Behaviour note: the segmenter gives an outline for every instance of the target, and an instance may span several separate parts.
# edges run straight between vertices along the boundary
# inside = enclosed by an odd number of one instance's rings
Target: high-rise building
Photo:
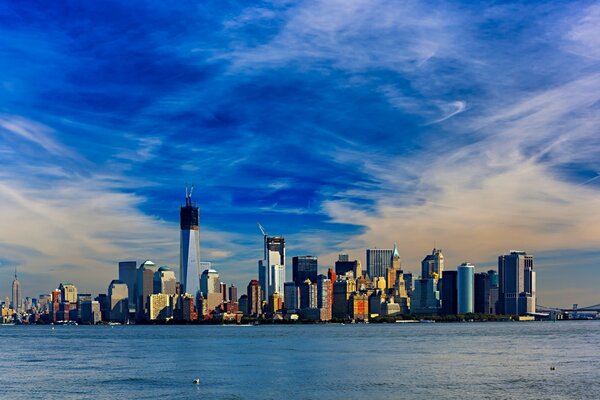
[[[432,278],[428,279],[418,279],[414,281],[414,289],[412,293],[410,305],[411,309],[410,310],[411,314],[420,315],[437,315],[439,311],[440,305],[439,290],[438,292],[436,281]]]
[[[151,260],[147,260],[141,264],[137,271],[136,296],[137,300],[136,313],[136,318],[139,320],[145,320],[149,314],[148,301],[149,296],[154,293],[154,274],[157,270],[156,266]]]
[[[393,290],[393,301],[390,300],[390,304],[395,304],[398,306],[390,305],[385,314],[386,315],[397,312],[401,314],[408,314],[410,311],[410,297],[406,289],[406,284],[404,280],[405,275],[402,270],[396,270],[395,286]],[[382,306],[385,308],[386,306]]]
[[[136,291],[137,277],[137,261],[123,261],[118,263],[118,279],[126,283],[128,287],[129,293],[128,301],[130,312],[135,312],[137,301],[135,295]]]
[[[443,315],[454,315],[458,313],[457,304],[457,271],[444,271],[443,279],[442,277],[441,282],[441,309],[440,313]]]
[[[238,293],[237,288],[233,283],[229,288],[228,290],[229,294],[229,298],[231,302],[236,302],[238,299]]]
[[[534,261],[533,256],[521,251],[512,251],[507,255],[500,255],[498,261],[499,291],[499,299],[500,313],[510,315],[524,315],[528,313],[534,313],[536,310],[536,272],[533,270],[534,266]]]
[[[259,261],[259,280],[260,284],[263,289],[262,300],[268,300],[273,292],[283,293],[284,289],[285,275],[285,239],[281,236],[268,236],[265,231],[263,236],[264,242],[264,250],[263,259]]]
[[[490,281],[489,277],[487,273],[483,272],[484,273],[475,273],[474,278],[474,313],[489,313],[490,309]]]
[[[220,293],[220,280],[219,275],[217,271],[213,269],[208,269],[203,271],[201,276],[200,283],[200,291],[203,296],[207,298],[209,294],[213,294]]]
[[[362,276],[362,267],[361,262],[357,260],[349,261],[347,254],[340,254],[338,261],[335,262],[335,274],[338,276],[345,276],[349,272],[353,272],[353,278],[356,279]]]
[[[392,292],[395,287],[395,284],[397,275],[397,271],[401,270],[401,261],[396,242],[394,245],[392,256],[391,265],[388,267],[386,280],[388,293]]]
[[[317,280],[317,306],[321,311],[321,321],[327,321],[331,320],[332,316],[333,294],[333,282],[327,276],[323,275],[318,275]]]
[[[244,315],[250,315],[249,312],[249,306],[248,297],[246,294],[242,294],[239,298],[238,300],[238,304],[239,310],[243,312]]]
[[[284,308],[288,311],[294,311],[300,309],[300,288],[293,282],[286,282],[284,285]]]
[[[61,292],[61,298],[63,302],[73,303],[77,303],[77,289],[74,284],[73,284],[69,282],[63,282],[65,283],[60,283],[58,288]]]
[[[300,289],[300,309],[307,308],[317,308],[317,287],[316,283],[313,283],[308,279],[301,284]]]
[[[498,310],[499,294],[499,282],[498,275],[497,271],[493,270],[489,270],[487,274],[488,274],[489,286],[490,290],[489,309],[486,313],[493,314],[497,314]]]
[[[164,321],[168,320],[172,318],[173,314],[171,306],[171,296],[163,293],[153,294],[149,296],[149,309],[148,320],[160,320]]]
[[[101,314],[100,305],[98,301],[94,301],[90,299],[88,300],[82,300],[80,307],[80,319],[82,323],[87,324],[98,324],[101,320]]]
[[[387,275],[388,268],[392,266],[392,260],[394,251],[391,249],[367,249],[366,251],[367,275],[372,279],[376,277],[386,277]]]
[[[353,279],[338,277],[337,281],[333,283],[333,302],[332,313],[334,318],[344,319],[348,317],[349,311],[349,300],[352,293],[356,291],[356,281]]]
[[[262,292],[260,283],[256,280],[251,280],[248,285],[247,290],[247,314],[251,316],[257,316],[262,314]]]
[[[405,284],[405,288],[409,297],[412,295],[413,287],[413,274],[408,272],[407,272],[403,274]]]
[[[474,313],[474,265],[466,262],[457,267],[457,310],[458,314]]]
[[[15,275],[14,279],[12,283],[12,309],[16,311],[17,312],[21,312],[22,310],[23,303],[22,298],[22,292],[21,285],[17,277],[17,273],[15,268]]]
[[[120,322],[125,323],[128,319],[129,314],[128,297],[128,288],[126,283],[118,280],[112,280],[108,288],[109,316],[111,321]]]
[[[283,309],[283,297],[280,293],[276,292],[275,292],[270,296],[269,300],[268,305],[269,303],[268,311],[272,314],[279,312]]]
[[[180,242],[180,278],[185,293],[189,293],[195,296],[200,289],[200,268],[199,264],[200,260],[200,242],[199,219],[199,209],[192,201],[192,196],[193,186],[189,193],[186,187],[186,191],[185,206],[180,207],[180,225],[181,229]]]
[[[154,274],[153,281],[153,293],[157,294],[159,293],[171,295],[176,295],[176,279],[174,271],[169,268],[165,266],[161,266]]]
[[[430,278],[435,275],[439,279],[443,278],[444,264],[444,257],[442,253],[441,249],[436,249],[434,248],[431,255],[427,255],[422,262],[421,277],[424,279]]]
[[[293,280],[298,287],[307,279],[314,283],[316,283],[318,272],[318,261],[317,257],[313,256],[296,256],[292,258],[292,272]]]
[[[353,292],[350,296],[348,300],[348,309],[350,318],[356,321],[367,321],[369,318],[369,296],[365,293],[361,293]]]
[[[222,299],[223,303],[227,303],[229,300],[229,294],[227,289],[227,284],[223,282],[220,282],[219,286],[219,290],[222,296]]]

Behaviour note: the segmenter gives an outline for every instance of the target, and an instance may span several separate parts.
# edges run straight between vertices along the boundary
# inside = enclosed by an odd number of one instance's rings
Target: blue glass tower
[[[191,199],[193,187],[190,191],[186,190],[186,204],[180,208],[180,224],[181,228],[180,245],[180,277],[182,286],[184,292],[195,296],[200,289],[200,277],[199,273],[200,251],[199,212],[199,208],[195,206]]]
[[[473,313],[474,311],[474,265],[468,263],[464,263],[457,267],[457,310],[458,314]]]

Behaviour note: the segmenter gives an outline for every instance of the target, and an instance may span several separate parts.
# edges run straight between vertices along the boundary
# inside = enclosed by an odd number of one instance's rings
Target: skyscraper
[[[354,278],[355,279],[359,278],[362,274],[362,267],[360,261],[356,260],[350,262],[347,254],[340,254],[338,259],[335,263],[335,274],[339,276],[343,276],[350,271],[353,272]]]
[[[155,264],[151,260],[147,260],[141,264],[137,271],[136,295],[137,303],[136,309],[137,319],[140,320],[146,319],[148,315],[148,298],[154,291],[154,274],[157,269]]]
[[[284,308],[288,311],[292,311],[296,310],[300,308],[300,290],[298,286],[293,282],[286,282],[284,285]]]
[[[176,279],[174,271],[169,268],[165,266],[161,266],[154,274],[153,281],[153,293],[156,294],[163,293],[161,294],[176,295]]]
[[[314,283],[316,283],[318,272],[318,261],[317,257],[313,256],[296,256],[292,258],[292,274],[294,283],[299,286],[307,279]]]
[[[401,270],[401,261],[396,242],[394,245],[392,256],[391,265],[387,269],[387,274],[386,281],[387,285],[386,289],[388,289],[388,293],[393,292],[395,285],[397,275],[397,271]]]
[[[477,313],[489,313],[490,307],[490,280],[488,274],[484,272],[480,273],[475,273],[474,278],[474,311]]]
[[[17,277],[17,272],[15,268],[15,277],[12,283],[12,308],[17,312],[21,312],[22,310],[22,294],[21,285]]]
[[[457,310],[458,314],[474,313],[474,265],[466,262],[457,267]]]
[[[108,288],[109,315],[111,321],[122,322],[122,323],[127,321],[129,313],[128,298],[128,289],[126,283],[118,280],[112,280]]]
[[[437,290],[437,286],[433,278],[427,279],[418,279],[414,281],[414,289],[411,295],[410,308],[411,314],[422,315],[437,315],[440,307],[440,302],[439,291]]]
[[[180,225],[181,229],[180,244],[180,279],[185,293],[189,293],[195,296],[200,289],[199,263],[200,261],[200,242],[199,219],[199,209],[192,201],[192,196],[193,186],[189,193],[186,187],[186,204],[180,208]]]
[[[321,320],[326,321],[331,320],[332,316],[333,294],[333,283],[327,276],[323,275],[319,275],[317,278],[317,306],[321,311]]]
[[[137,302],[135,298],[137,279],[137,261],[123,261],[118,263],[118,276],[119,280],[124,282],[127,284],[129,293],[128,300],[130,312],[134,312],[136,307]]]
[[[394,251],[391,249],[367,249],[366,252],[367,275],[372,279],[376,277],[387,277],[387,273],[388,269],[392,264],[392,260]]]
[[[269,236],[263,229],[264,250],[263,259],[258,261],[259,267],[259,283],[263,289],[262,300],[268,300],[271,295],[275,292],[284,293],[285,271],[285,239],[281,236]]]
[[[58,288],[61,292],[61,298],[63,302],[76,303],[77,301],[77,289],[74,284],[73,284],[69,282],[64,282],[59,284],[59,288]]]
[[[247,290],[247,315],[253,316],[257,316],[262,314],[262,302],[261,300],[262,296],[261,292],[262,292],[260,283],[256,280],[251,280],[248,285]]]
[[[533,269],[534,265],[534,260],[532,255],[528,255],[523,251],[516,251],[512,250],[509,255],[501,255],[498,259],[499,291],[499,305],[501,314],[511,314],[522,315],[535,312],[536,308],[536,273]]]
[[[443,315],[453,315],[457,314],[457,271],[444,271],[444,275],[441,281],[441,312],[439,312]]]
[[[438,279],[443,278],[444,262],[444,257],[441,250],[434,248],[431,255],[428,255],[423,259],[422,264],[421,277],[424,279],[431,278],[435,273]]]
[[[237,287],[233,284],[228,288],[229,296],[229,300],[234,303],[238,301],[238,296]]]
[[[200,283],[200,290],[203,296],[207,298],[209,294],[213,294],[220,293],[220,280],[219,275],[217,271],[213,269],[208,269],[203,271],[201,276]]]

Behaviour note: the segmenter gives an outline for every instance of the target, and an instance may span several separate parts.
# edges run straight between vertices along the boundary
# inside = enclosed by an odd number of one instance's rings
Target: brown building
[[[350,317],[357,321],[367,321],[369,316],[369,298],[367,294],[355,293],[351,293],[349,300],[348,299]]]
[[[248,306],[247,314],[251,316],[257,316],[262,314],[262,299],[261,301],[262,292],[260,283],[256,280],[251,280],[249,283],[247,288]]]

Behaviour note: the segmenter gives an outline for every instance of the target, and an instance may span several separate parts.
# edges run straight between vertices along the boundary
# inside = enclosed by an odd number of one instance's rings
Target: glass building
[[[474,265],[468,263],[464,263],[457,267],[457,313],[459,314],[474,313]]]

